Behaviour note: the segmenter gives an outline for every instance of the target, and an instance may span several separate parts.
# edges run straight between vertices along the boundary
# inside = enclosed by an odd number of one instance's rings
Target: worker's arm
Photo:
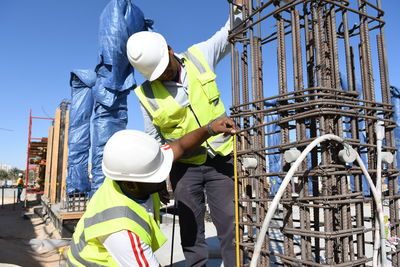
[[[154,125],[153,125],[151,116],[150,115],[143,105],[142,104],[140,105],[143,117],[144,125],[144,131],[156,140],[160,144],[165,144],[165,140],[164,139],[160,133],[159,128]]]
[[[209,125],[204,126],[193,131],[188,133],[179,139],[169,144],[173,151],[174,155],[174,160],[177,160],[185,154],[190,152],[199,146],[208,139],[208,138],[212,136],[210,133],[217,134],[223,133],[232,135],[236,133],[235,123],[228,117],[226,116],[215,120],[209,123]]]
[[[212,37],[207,40],[202,42],[195,45],[203,54],[212,71],[215,72],[215,68],[218,63],[230,52],[228,38],[230,28],[231,30],[230,24],[230,20],[228,19],[223,27],[218,30]],[[238,12],[235,12],[234,16],[233,27],[239,24],[242,20],[242,13],[237,9]],[[236,1],[236,5],[241,6],[243,1],[239,0],[240,1]]]
[[[118,265],[122,267],[139,267],[141,266],[158,267],[160,266],[150,246],[145,243],[135,234],[127,230],[123,230],[104,237],[100,237],[99,240],[104,246]]]

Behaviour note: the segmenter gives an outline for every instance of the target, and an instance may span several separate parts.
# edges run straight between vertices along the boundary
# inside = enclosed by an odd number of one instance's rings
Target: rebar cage
[[[377,175],[377,140],[374,127],[378,120],[384,122],[385,132],[383,151],[395,153],[393,129],[396,125],[393,119],[385,44],[383,13],[380,1],[313,0],[271,1],[250,0],[242,8],[244,18],[242,23],[232,29],[229,37],[232,44],[232,101],[231,114],[241,129],[237,144],[238,164],[239,241],[241,266],[248,265],[253,253],[263,219],[282,179],[286,174],[291,164],[284,153],[296,149],[301,151],[317,137],[330,133],[340,136],[360,154],[368,168],[368,172],[375,182]],[[260,255],[258,266],[369,266],[372,262],[376,213],[372,195],[358,164],[340,162],[338,155],[343,146],[337,143],[323,142],[310,152],[295,173],[293,180],[287,187],[267,233]],[[385,217],[388,221],[387,236],[399,237],[398,191],[396,162],[383,165],[382,173]],[[388,254],[393,266],[399,266],[399,248],[395,246]],[[231,21],[235,10],[235,4],[231,3]],[[246,163],[249,159],[256,160],[257,166]]]

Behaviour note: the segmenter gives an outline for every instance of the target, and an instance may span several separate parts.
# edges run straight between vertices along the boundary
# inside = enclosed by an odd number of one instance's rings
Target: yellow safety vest
[[[23,188],[24,185],[23,180],[22,178],[18,178],[17,183],[17,187],[19,188]]]
[[[183,58],[188,77],[189,99],[189,106],[182,106],[164,86],[160,81],[156,80],[152,82],[147,81],[135,89],[135,92],[143,106],[148,111],[152,118],[152,124],[159,128],[161,134],[166,141],[170,142],[175,140],[194,130],[207,124],[212,120],[222,116],[226,115],[224,106],[220,98],[220,94],[215,81],[216,75],[211,70],[202,53],[194,45],[183,54]],[[207,147],[212,149],[213,152],[224,156],[229,154],[232,150],[232,137],[221,134],[210,138],[198,149],[189,155],[185,156],[179,160],[181,162],[200,165],[206,161],[207,157]]]
[[[106,178],[103,184],[96,192],[91,199],[84,214],[77,224],[73,237],[71,241],[71,246],[68,252],[67,266],[118,266],[106,249],[98,239],[98,237],[107,235],[124,230],[128,230],[138,235],[141,240],[148,245],[155,251],[166,241],[166,237],[162,233],[159,228],[159,215],[160,201],[157,193],[152,195],[154,206],[154,218],[141,206],[126,196],[121,190],[118,184],[113,180]]]

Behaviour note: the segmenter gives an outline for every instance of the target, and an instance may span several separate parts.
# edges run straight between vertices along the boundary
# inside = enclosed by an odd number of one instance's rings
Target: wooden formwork
[[[83,212],[71,212],[65,209],[66,189],[67,168],[68,160],[68,139],[69,117],[69,111],[66,103],[62,103],[55,113],[55,117],[53,125],[49,127],[48,134],[47,153],[47,157],[45,173],[45,177],[44,194],[42,199],[43,213],[50,218],[56,228],[60,233],[62,237],[67,238],[71,237],[75,226]]]
[[[61,109],[57,109],[55,113],[55,117],[53,125],[49,127],[47,150],[47,158],[45,174],[45,180],[44,197],[52,204],[59,202],[65,197],[65,191],[68,157],[68,137],[69,115],[69,111],[66,107]]]

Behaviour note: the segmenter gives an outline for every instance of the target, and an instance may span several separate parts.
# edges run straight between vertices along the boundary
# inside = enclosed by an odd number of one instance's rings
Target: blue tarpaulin
[[[96,70],[98,79],[96,83],[97,90],[95,92],[96,101],[108,107],[112,106],[117,96],[116,92],[119,92],[131,89],[135,84],[133,68],[129,63],[126,54],[126,44],[129,37],[135,32],[147,30],[154,23],[150,20],[146,20],[143,13],[132,1],[126,0],[112,0],[104,9],[100,17],[99,28],[99,46],[98,63]]]
[[[391,86],[390,90],[391,94],[391,101],[394,106],[394,119],[396,123],[396,127],[394,130],[394,137],[395,145],[399,150],[400,148],[400,91],[397,87]],[[399,151],[396,152],[397,168],[399,168],[400,164],[400,155]],[[400,179],[396,178],[399,180],[397,180],[399,187],[398,192],[400,192]]]
[[[103,182],[104,176],[102,172],[101,165],[103,150],[105,144],[112,134],[120,130],[125,129],[128,121],[127,114],[127,98],[130,89],[133,89],[136,85],[134,78],[134,72],[126,56],[126,43],[130,35],[136,32],[146,30],[152,25],[152,21],[145,19],[143,13],[132,1],[124,0],[111,0],[105,8],[100,16],[99,37],[99,60],[96,69],[97,77],[96,84],[93,91],[95,100],[95,114],[93,120],[92,171],[92,182],[90,195],[92,195]]]
[[[94,194],[103,181],[104,177],[101,164],[104,146],[110,137],[116,132],[126,128],[128,119],[127,114],[127,97],[129,90],[116,94],[116,98],[113,106],[108,107],[97,102],[95,104],[95,114],[93,119],[92,160],[92,178],[91,191],[90,195]]]
[[[76,193],[76,192],[87,193],[90,191],[90,187],[88,167],[88,163],[90,144],[90,119],[92,114],[94,101],[91,88],[95,85],[96,75],[93,70],[75,70],[71,72],[70,79],[70,83],[72,95],[70,110],[68,137],[68,173],[66,182],[67,194]]]

